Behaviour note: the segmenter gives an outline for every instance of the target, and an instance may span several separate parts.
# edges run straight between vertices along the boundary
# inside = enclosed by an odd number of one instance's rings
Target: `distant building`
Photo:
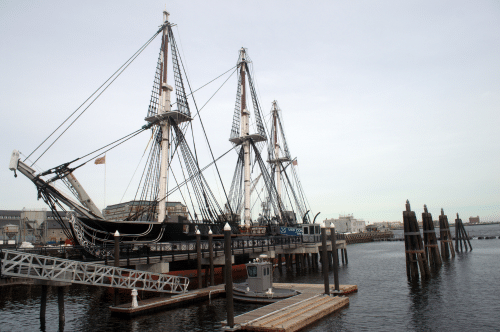
[[[469,223],[472,224],[478,224],[480,223],[480,219],[479,216],[475,217],[472,217],[472,215],[469,219]]]
[[[47,232],[45,238],[46,238],[46,242],[54,242],[56,243],[61,242],[65,242],[67,238],[67,237],[63,229],[63,227],[60,223],[55,220],[45,220],[43,225],[43,229],[46,225],[47,229]],[[64,225],[68,230],[70,229],[70,225],[68,221],[64,221]]]
[[[103,215],[105,219],[110,220],[123,220],[136,213],[146,208],[150,207],[153,202],[149,201],[131,201],[107,206],[103,211]],[[167,212],[168,216],[173,217],[181,217],[188,218],[188,214],[187,207],[180,202],[166,202]],[[156,220],[157,218],[157,210],[155,214],[151,219]],[[148,216],[143,216],[142,220],[147,219]]]
[[[25,209],[21,210],[0,210],[0,241],[7,240],[8,238],[6,231],[8,225],[15,225],[18,229],[18,233],[15,237],[16,242],[20,242],[25,241],[43,243],[51,241],[57,242],[66,240],[66,236],[62,231],[62,227],[57,221],[52,212],[45,209]],[[59,211],[59,215],[61,216],[64,223],[69,227],[68,219],[65,211]]]
[[[366,231],[366,225],[364,220],[359,219],[355,219],[352,214],[346,215],[340,215],[338,219],[325,219],[325,224],[330,225],[332,222],[335,226],[337,232],[342,233],[358,233]]]

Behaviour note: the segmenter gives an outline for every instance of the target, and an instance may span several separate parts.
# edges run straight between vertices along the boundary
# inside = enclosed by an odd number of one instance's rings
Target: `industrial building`
[[[0,244],[6,244],[13,241],[17,243],[25,242],[40,243],[55,243],[64,242],[67,238],[63,231],[61,226],[54,217],[52,211],[48,211],[44,209],[3,210],[0,210]],[[59,212],[68,228],[69,226],[65,211]]]
[[[341,233],[358,233],[366,231],[366,224],[364,220],[360,219],[355,219],[351,213],[346,215],[339,215],[339,219],[325,219],[324,221],[326,225],[334,224],[335,226],[336,232]]]

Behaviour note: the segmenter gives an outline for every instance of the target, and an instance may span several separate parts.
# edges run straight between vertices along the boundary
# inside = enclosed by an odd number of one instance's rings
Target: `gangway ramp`
[[[164,274],[141,271],[104,265],[95,263],[83,262],[11,250],[1,250],[0,256],[1,264],[1,276],[28,278],[49,281],[67,282],[88,285],[128,289],[139,289],[147,291],[178,294],[186,292],[189,284],[188,278]]]

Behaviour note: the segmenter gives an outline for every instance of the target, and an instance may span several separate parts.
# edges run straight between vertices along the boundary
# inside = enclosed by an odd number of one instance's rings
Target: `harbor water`
[[[348,245],[349,265],[340,266],[339,278],[341,284],[358,284],[358,293],[350,295],[350,305],[304,329],[304,331],[500,331],[500,283],[497,278],[500,270],[500,225],[465,227],[470,235],[477,234],[497,237],[489,240],[470,240],[474,251],[460,253],[453,259],[443,264],[428,280],[411,283],[407,281],[405,266],[404,243],[399,241],[391,242],[376,242]],[[221,331],[220,321],[226,319],[225,298],[220,298],[132,319],[125,319],[112,316],[108,308],[113,302],[113,292],[107,288],[74,285],[65,287],[65,331]],[[45,325],[41,325],[39,317],[41,286],[25,285],[0,287],[0,331],[61,331],[58,320],[57,297],[57,288],[49,287]],[[274,276],[274,282],[323,283],[320,270],[297,273],[280,273],[276,270]],[[235,313],[239,314],[260,307],[256,305],[235,303]],[[122,301],[130,301],[130,295],[125,293],[120,293]],[[333,275],[330,282],[333,286]]]

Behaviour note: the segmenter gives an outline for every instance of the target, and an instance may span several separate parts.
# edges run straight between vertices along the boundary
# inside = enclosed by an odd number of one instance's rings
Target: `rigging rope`
[[[120,201],[120,203],[122,202],[125,195],[136,173],[148,149],[149,145],[153,139],[154,135],[154,133],[153,133],[144,151],[136,168],[128,184]]]
[[[159,30],[137,51],[121,66],[96,90],[69,116],[38,146],[37,146],[33,152],[31,152],[25,160],[31,156],[35,152],[58,130],[84,105],[100,90],[111,80],[111,81],[92,101],[68,126],[50,145],[35,161],[31,166],[33,166],[57,141],[74,123],[102,94],[123,72],[144,50],[155,38],[161,31]]]
[[[211,147],[210,143],[208,142],[208,138],[200,115],[199,117],[200,123],[202,127],[204,135],[206,140],[213,160],[219,177],[225,196],[228,203],[228,207],[230,210],[231,215],[233,213],[230,204],[224,185],[222,181],[218,167],[214,156]],[[197,115],[202,110],[198,110],[198,107],[195,99],[193,95],[192,97],[193,101],[197,110]],[[186,75],[186,81],[190,90],[191,91],[192,91],[191,87],[190,82]],[[182,67],[185,74],[186,74],[186,73],[182,59],[183,58],[180,58]]]
[[[234,69],[235,69],[236,72],[237,67],[236,65],[225,72],[207,83],[195,90],[189,94],[185,96],[188,97],[192,95],[196,92],[200,90],[206,86],[213,82],[219,78],[223,76],[230,71]],[[174,106],[177,102],[175,102],[170,106]],[[220,89],[222,86],[215,92],[217,93]],[[234,74],[233,72],[230,77]],[[222,85],[223,85],[226,83],[224,82]],[[195,114],[193,118],[196,116]],[[211,99],[210,97],[209,101]],[[214,94],[215,96],[215,93]],[[207,102],[208,104],[208,101]],[[201,109],[200,110],[201,112]]]

